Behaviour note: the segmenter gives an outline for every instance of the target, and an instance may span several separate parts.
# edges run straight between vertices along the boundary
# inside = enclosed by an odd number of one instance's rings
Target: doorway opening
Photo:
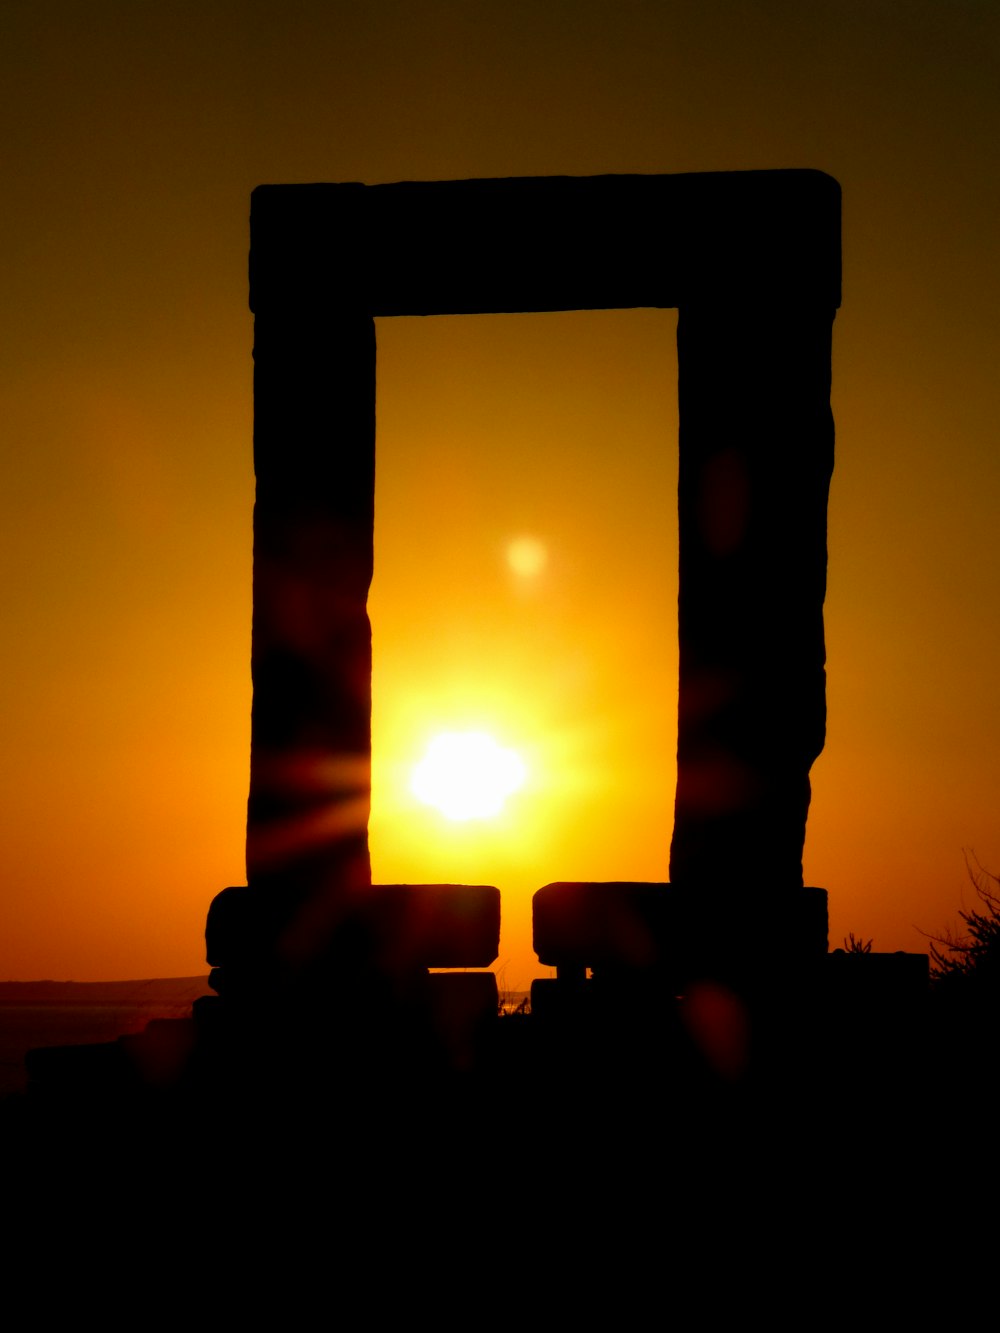
[[[676,773],[677,675],[677,389],[676,310],[631,310],[378,319],[375,571],[369,603],[373,634],[371,866],[375,882],[491,882],[503,890],[502,937],[496,969],[514,990],[545,974],[531,949],[531,894],[550,879],[667,879]],[[419,802],[410,779],[429,742],[442,731],[487,733],[524,762],[525,780],[496,816],[457,821]]]

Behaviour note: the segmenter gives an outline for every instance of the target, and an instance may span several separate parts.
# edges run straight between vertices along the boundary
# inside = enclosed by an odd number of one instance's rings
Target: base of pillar
[[[693,981],[716,979],[741,988],[759,985],[776,970],[810,968],[826,956],[828,944],[827,892],[822,888],[802,887],[764,892],[717,886],[682,887],[664,883],[620,882],[555,882],[539,890],[533,898],[533,942],[540,961],[567,973],[589,969],[597,976],[655,971],[667,989],[678,995]]]

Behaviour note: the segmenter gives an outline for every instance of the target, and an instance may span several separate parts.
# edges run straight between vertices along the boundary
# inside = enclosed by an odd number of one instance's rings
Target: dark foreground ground
[[[180,1078],[151,1082],[69,1076],[0,1106],[8,1272],[42,1312],[65,1305],[145,1319],[172,1311],[220,1323],[276,1317],[285,1325],[338,1319],[353,1328],[424,1317],[450,1325],[503,1326],[611,1322],[615,1328],[761,1312],[782,1322],[807,1322],[839,1301],[867,1303],[876,1289],[897,1308],[954,1283],[955,1265],[974,1265],[981,1242],[993,1246],[995,1052],[934,1013],[895,1050],[890,1033],[860,1028],[809,1043],[809,1021],[785,1021],[759,1041],[743,1067],[714,1065],[674,1017],[545,1022],[536,1015],[499,1018],[474,1064],[462,1070],[412,1057],[410,1036],[377,1024],[360,1037],[358,1020],[258,1026],[236,1052],[228,1038]],[[160,1045],[191,1034],[183,1021],[158,1028]]]

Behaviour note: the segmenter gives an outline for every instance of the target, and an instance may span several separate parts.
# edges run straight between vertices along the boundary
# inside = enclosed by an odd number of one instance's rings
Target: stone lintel
[[[674,175],[518,178],[363,185],[358,183],[257,186],[251,210],[250,305],[255,312],[292,306],[360,310],[374,316],[520,312],[555,310],[680,306],[693,301],[773,298],[778,294],[833,309],[841,304],[840,184],[825,174],[811,169]]]

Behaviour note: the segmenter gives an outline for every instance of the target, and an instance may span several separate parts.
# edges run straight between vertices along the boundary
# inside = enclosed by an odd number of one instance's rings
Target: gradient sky
[[[0,311],[0,574],[3,719],[0,736],[0,978],[109,979],[203,973],[204,911],[218,888],[243,881],[250,708],[252,335],[246,279],[250,190],[259,183],[816,167],[838,178],[844,191],[844,302],[833,333],[837,459],[830,508],[827,749],[815,765],[805,878],[830,890],[832,946],[850,930],[884,949],[921,949],[970,899],[962,849],[999,870],[1000,451],[997,447],[1000,10],[992,0],[737,1],[459,0],[354,3],[4,2],[0,9]],[[676,314],[668,310],[380,322],[376,579],[373,587],[375,774],[371,839],[376,879],[493,881],[505,892],[500,965],[510,986],[528,984],[530,890],[554,878],[666,878],[673,794],[676,693]],[[495,827],[449,826],[408,799],[404,777],[435,727],[475,722],[525,753],[532,778]],[[504,561],[507,542],[522,534],[544,543],[550,559],[534,581],[516,577]]]

